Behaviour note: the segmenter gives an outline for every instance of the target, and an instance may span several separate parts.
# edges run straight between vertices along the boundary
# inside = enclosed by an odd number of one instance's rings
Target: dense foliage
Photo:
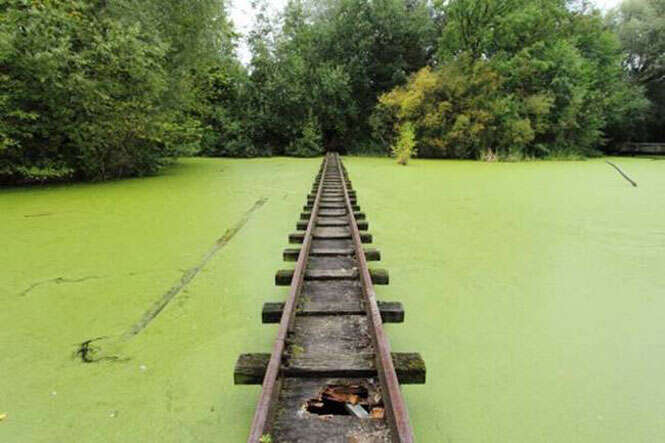
[[[318,155],[327,150],[392,153],[404,164],[416,151],[419,156],[493,159],[592,155],[611,143],[627,140],[663,140],[665,134],[665,0],[628,0],[605,17],[582,0],[290,0],[279,16],[270,15],[267,0],[252,1],[259,14],[248,41],[252,56],[248,66],[241,65],[235,54],[236,35],[227,18],[224,0],[4,0],[0,5],[0,182],[16,183],[75,178],[93,180],[153,173],[175,156],[198,153],[211,156]]]
[[[371,143],[369,118],[380,94],[404,82],[411,73],[426,65],[431,59],[435,37],[434,26],[426,0],[330,0],[314,2],[291,0],[277,23],[266,13],[266,2],[258,4],[260,12],[257,24],[249,39],[252,51],[246,100],[244,133],[249,135],[252,143],[245,147],[253,153],[276,154],[316,154],[325,149],[345,150],[364,147]],[[295,149],[304,137],[319,145],[316,149]],[[236,143],[231,139],[217,147],[218,153],[223,155],[235,151],[227,145]]]
[[[420,154],[425,156],[467,158],[491,157],[512,158],[591,154],[602,145],[605,128],[639,113],[646,105],[640,90],[629,83],[621,66],[622,54],[617,38],[606,27],[599,14],[574,11],[561,0],[455,0],[444,7],[442,13],[446,19],[437,54],[438,66],[433,70],[426,68],[411,78],[408,84],[382,96],[374,121],[376,133],[384,139],[394,136],[390,125],[412,122],[416,128]]]
[[[189,1],[186,7],[176,0],[162,1],[129,0],[123,1],[5,0],[0,8],[0,181],[16,183],[61,178],[103,179],[152,173],[175,155],[195,151],[203,134],[202,122],[194,116],[198,112],[211,112],[197,108],[203,92],[195,83],[198,74],[219,60],[218,54],[225,49],[229,50],[222,5],[216,0]]]
[[[631,126],[619,125],[616,132],[617,137],[627,134],[634,139],[641,141],[665,141],[665,0],[625,0],[618,8],[609,15],[608,19],[612,27],[616,31],[623,46],[626,55],[624,65],[634,83],[644,88],[651,103],[651,107],[644,117],[645,122],[639,121]]]

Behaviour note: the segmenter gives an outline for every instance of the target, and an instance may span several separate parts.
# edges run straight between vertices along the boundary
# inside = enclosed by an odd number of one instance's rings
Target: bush
[[[534,96],[521,100],[500,94],[503,80],[485,61],[471,63],[463,58],[437,69],[424,68],[412,77],[408,84],[381,97],[377,115],[387,115],[390,120],[396,119],[400,129],[408,128],[415,132],[419,147],[419,155],[426,157],[463,158],[480,158],[482,152],[489,150],[504,157],[515,151],[520,151],[533,140],[538,131],[542,129],[538,123],[549,110],[548,97]]]
[[[405,122],[399,129],[399,135],[396,144],[391,147],[392,151],[399,165],[407,165],[411,157],[416,154],[415,147],[415,134],[414,125],[410,122]]]
[[[299,157],[314,157],[323,154],[324,150],[322,143],[321,129],[317,119],[310,114],[309,118],[305,122],[302,129],[301,135],[295,140],[288,145],[285,152],[287,155]]]

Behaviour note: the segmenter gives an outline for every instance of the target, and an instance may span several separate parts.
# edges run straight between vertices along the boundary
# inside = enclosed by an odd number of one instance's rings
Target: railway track
[[[413,442],[413,434],[399,384],[425,383],[425,364],[418,353],[392,353],[382,326],[383,322],[403,322],[404,312],[400,303],[377,302],[374,284],[388,284],[388,272],[369,269],[366,262],[381,259],[378,250],[364,248],[363,244],[372,243],[372,236],[367,233],[368,224],[358,205],[355,192],[338,155],[329,152],[325,157],[297,226],[299,231],[289,236],[290,243],[302,244],[300,248],[284,250],[285,261],[297,261],[294,270],[277,271],[275,284],[291,287],[285,303],[266,303],[262,310],[263,323],[280,323],[272,354],[242,354],[237,361],[234,376],[235,384],[263,384],[248,439],[250,443],[284,442]]]

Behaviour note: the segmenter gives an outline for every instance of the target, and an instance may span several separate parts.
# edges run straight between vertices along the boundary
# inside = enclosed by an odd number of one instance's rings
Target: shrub
[[[512,151],[519,150],[532,141],[538,131],[537,118],[550,109],[545,105],[539,110],[532,110],[533,121],[528,118],[527,101],[504,96],[500,93],[503,80],[486,62],[468,63],[467,59],[460,59],[435,70],[426,67],[414,75],[405,87],[397,88],[381,97],[377,115],[388,115],[389,119],[398,121],[398,128],[410,128],[414,131],[419,147],[419,155],[427,157],[468,158],[479,158],[482,152],[489,149],[499,155],[506,155]],[[542,96],[541,101],[548,102]],[[531,101],[538,99],[531,97]]]
[[[399,165],[407,165],[411,157],[416,154],[415,147],[416,144],[415,139],[415,132],[414,125],[410,122],[404,122],[399,129],[399,134],[397,142],[392,147],[392,151]]]
[[[324,152],[322,141],[321,129],[317,119],[310,113],[310,115],[302,127],[301,135],[287,146],[285,154],[298,157],[312,157],[320,155]]]

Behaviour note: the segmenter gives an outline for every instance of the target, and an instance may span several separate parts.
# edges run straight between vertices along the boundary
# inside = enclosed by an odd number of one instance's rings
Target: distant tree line
[[[358,153],[394,154],[405,163],[414,151],[421,157],[508,159],[588,156],[621,141],[652,141],[665,139],[665,0],[627,0],[605,16],[580,0],[291,0],[278,16],[269,15],[266,0],[253,1],[259,15],[248,40],[253,58],[243,67],[234,52],[238,37],[229,21],[224,0],[6,0],[0,3],[0,182],[16,183],[60,179],[96,180],[150,174],[177,156],[195,155],[248,157],[274,155],[312,156],[330,150]]]

